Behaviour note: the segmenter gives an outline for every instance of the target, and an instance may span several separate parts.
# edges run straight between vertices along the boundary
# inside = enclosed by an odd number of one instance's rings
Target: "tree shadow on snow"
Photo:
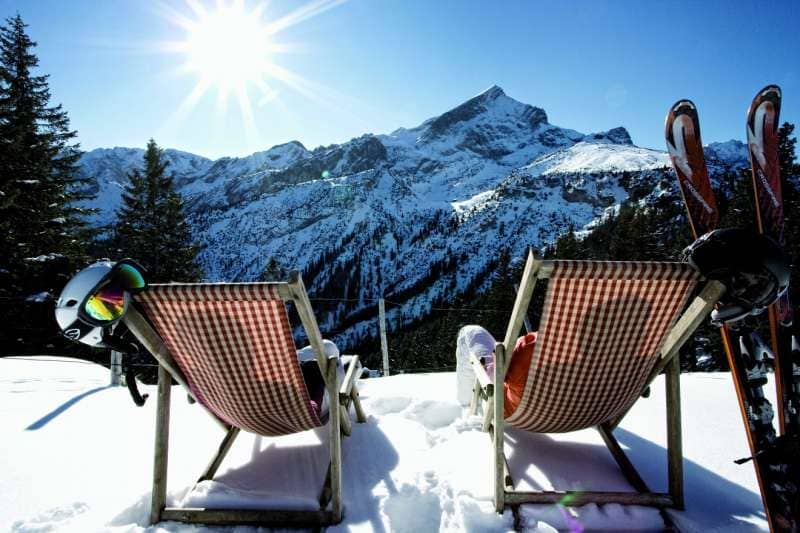
[[[506,432],[506,449],[510,472],[518,490],[576,490],[633,491],[612,456],[598,436],[599,444],[557,441],[547,434],[536,434],[509,428]],[[692,461],[684,459],[685,495],[686,511],[667,510],[680,527],[682,522],[687,530],[759,530],[750,520],[764,519],[760,495],[728,480]],[[667,492],[667,453],[665,448],[622,428],[617,428],[614,433],[636,468],[652,491]],[[535,469],[528,468],[535,464]]]
[[[99,387],[86,391],[68,400],[53,410],[31,424],[24,429],[27,431],[32,431],[40,429],[46,425],[55,418],[68,409],[83,399],[100,391],[110,388],[110,384],[106,386]]]

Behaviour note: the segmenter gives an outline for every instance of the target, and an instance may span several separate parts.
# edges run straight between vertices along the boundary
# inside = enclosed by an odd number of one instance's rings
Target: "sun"
[[[208,93],[216,91],[216,118],[225,117],[228,111],[228,101],[233,99],[239,108],[245,133],[250,141],[258,140],[255,109],[271,104],[283,108],[279,99],[282,90],[289,89],[315,101],[323,100],[329,89],[298,74],[277,60],[278,56],[303,49],[303,44],[278,42],[278,34],[286,29],[315,17],[344,3],[348,0],[312,0],[296,6],[292,11],[270,20],[265,13],[266,1],[262,0],[206,0],[185,0],[185,10],[165,2],[158,5],[164,16],[175,25],[177,30],[175,38],[158,44],[158,50],[183,57],[176,73],[194,77],[195,81],[190,91],[164,123],[167,128],[180,124],[189,116]]]
[[[270,62],[270,38],[268,25],[262,22],[259,7],[248,12],[240,2],[228,5],[220,4],[214,12],[200,10],[197,19],[188,23],[185,42],[186,60],[185,69],[198,75],[201,80],[224,91],[247,89],[248,85],[261,83],[268,73]]]

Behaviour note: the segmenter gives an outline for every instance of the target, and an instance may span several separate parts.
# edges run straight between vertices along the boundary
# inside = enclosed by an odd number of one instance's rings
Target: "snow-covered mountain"
[[[242,158],[224,158],[214,161],[176,150],[166,150],[179,190],[185,196],[196,238],[204,245],[200,259],[210,280],[249,280],[257,278],[271,258],[285,268],[302,271],[312,296],[356,300],[318,310],[321,327],[347,346],[375,333],[376,298],[383,296],[402,305],[389,309],[390,322],[398,326],[424,316],[433,304],[485,285],[503,248],[519,257],[527,246],[542,247],[569,227],[584,228],[637,191],[636,197],[674,193],[674,178],[667,172],[667,153],[634,146],[628,132],[620,126],[601,133],[585,134],[551,125],[544,110],[515,100],[495,86],[451,110],[410,129],[401,128],[387,135],[367,134],[345,143],[308,150],[296,141]],[[142,149],[118,148],[88,152],[81,161],[84,173],[95,181],[99,225],[112,221],[126,173],[141,163]],[[744,144],[733,141],[709,146],[710,167],[737,164],[747,154]]]

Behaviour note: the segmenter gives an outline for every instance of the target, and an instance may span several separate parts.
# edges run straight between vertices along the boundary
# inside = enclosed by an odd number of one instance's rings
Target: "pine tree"
[[[0,26],[0,235],[0,295],[7,302],[17,298],[22,301],[9,313],[7,307],[0,310],[4,324],[3,341],[8,333],[13,342],[19,341],[17,349],[54,333],[51,309],[32,309],[45,301],[49,307],[73,270],[89,261],[85,251],[86,242],[94,235],[83,218],[88,211],[77,206],[77,202],[90,198],[84,193],[86,180],[78,177],[77,162],[81,154],[74,140],[77,132],[70,130],[68,115],[60,105],[52,105],[47,75],[34,75],[39,62],[32,50],[37,45],[26,33],[26,25],[18,14]],[[39,294],[36,306],[26,298],[33,294]],[[25,325],[24,333],[18,333],[17,322]],[[32,320],[31,313],[38,317]]]
[[[138,260],[146,270],[149,282],[185,281],[196,281],[202,277],[202,272],[197,262],[198,246],[192,242],[190,228],[184,214],[183,200],[174,189],[173,176],[167,173],[168,162],[164,158],[163,151],[152,138],[148,143],[145,153],[143,170],[134,170],[129,176],[129,182],[123,194],[123,202],[117,214],[117,224],[115,228],[115,243],[119,254]]]
[[[268,282],[281,281],[286,279],[289,273],[274,257],[270,258],[261,274],[260,274],[257,281]]]

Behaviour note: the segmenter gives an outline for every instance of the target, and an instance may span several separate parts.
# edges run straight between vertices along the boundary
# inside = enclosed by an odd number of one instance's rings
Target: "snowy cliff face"
[[[569,226],[584,228],[632,195],[636,198],[662,194],[674,186],[666,153],[634,146],[627,131],[621,127],[589,135],[551,125],[544,110],[514,100],[495,86],[461,105],[412,129],[401,128],[387,135],[365,135],[342,144],[308,150],[296,141],[242,158],[225,158],[213,161],[182,152],[167,150],[180,192],[185,196],[196,238],[204,245],[201,260],[209,280],[251,280],[257,278],[272,257],[286,269],[301,270],[312,297],[350,298],[356,301],[318,311],[320,327],[348,347],[375,333],[376,299],[381,296],[404,305],[389,309],[390,323],[396,326],[423,317],[432,305],[485,285],[504,247],[518,258],[528,246],[540,247],[552,241]],[[117,148],[91,151],[82,158],[83,171],[97,181],[99,222],[111,221],[127,171],[141,163],[141,150]],[[709,159],[711,163],[738,155],[737,147],[725,142]]]

